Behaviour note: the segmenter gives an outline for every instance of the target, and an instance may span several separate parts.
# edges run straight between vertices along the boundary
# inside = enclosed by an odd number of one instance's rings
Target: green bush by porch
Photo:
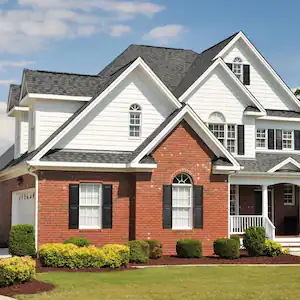
[[[250,227],[245,230],[245,232],[243,240],[243,244],[247,251],[250,256],[260,256],[264,255],[265,251],[265,242],[266,238],[265,229],[262,227]]]

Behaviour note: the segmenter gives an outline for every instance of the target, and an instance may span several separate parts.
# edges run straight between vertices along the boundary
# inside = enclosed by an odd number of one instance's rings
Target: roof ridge
[[[129,46],[133,46],[146,47],[153,48],[168,49],[174,50],[189,51],[196,53],[198,53],[191,49],[178,48],[174,47],[157,46],[153,45],[137,44],[132,44]]]
[[[84,74],[68,72],[51,71],[47,70],[42,70],[30,69],[26,69],[25,67],[24,71],[26,72],[27,71],[33,72],[46,73],[59,74],[72,75],[79,76],[96,77],[100,78],[101,76],[93,74]]]
[[[240,31],[238,32],[236,32],[230,36],[224,39],[216,44],[215,44],[208,48],[202,51],[200,54],[202,54],[207,51],[213,48],[226,41],[229,39],[230,39],[237,35]]]

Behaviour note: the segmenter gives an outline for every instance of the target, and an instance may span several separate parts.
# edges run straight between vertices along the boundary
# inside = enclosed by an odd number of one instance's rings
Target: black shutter
[[[295,150],[300,150],[300,130],[294,130],[294,146]]]
[[[79,227],[79,185],[77,184],[70,184],[69,187],[69,229],[78,229]]]
[[[244,131],[244,125],[238,125],[238,131],[237,135],[238,141],[238,152],[237,150],[238,155],[244,155],[245,153],[245,147],[244,134],[245,136]]]
[[[163,228],[166,229],[171,229],[172,227],[172,185],[164,185],[163,188]]]
[[[282,130],[278,129],[276,131],[276,149],[278,150],[282,150]]]
[[[274,140],[274,129],[268,129],[268,149],[275,149]]]
[[[193,193],[194,211],[194,228],[203,228],[203,186],[194,186],[193,189]]]
[[[246,85],[250,85],[250,65],[245,64],[244,66],[243,64],[243,83]]]
[[[102,227],[105,229],[112,228],[112,190],[113,188],[111,184],[103,184],[102,189]]]
[[[232,63],[226,63],[226,64],[232,71]]]

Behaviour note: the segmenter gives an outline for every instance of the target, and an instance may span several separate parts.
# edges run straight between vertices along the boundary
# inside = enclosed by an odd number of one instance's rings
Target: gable
[[[209,120],[209,116],[214,112],[219,111],[224,115],[227,123],[240,124],[242,123],[243,114],[246,107],[253,104],[250,100],[240,89],[234,81],[226,74],[224,69],[220,66],[217,66],[206,79],[199,84],[185,101],[192,107],[205,123]]]
[[[240,57],[242,60],[242,64],[250,64],[250,85],[246,85],[249,90],[257,99],[261,103],[265,109],[269,109],[292,110],[299,109],[299,105],[295,104],[295,99],[292,99],[288,92],[283,87],[282,80],[277,80],[274,75],[270,71],[266,64],[266,63],[262,62],[245,41],[244,39],[240,38],[225,51],[221,56],[226,63],[232,63],[235,57]],[[272,72],[276,73],[273,69]]]
[[[124,79],[122,83],[104,98],[103,101],[99,102],[89,114],[84,118],[60,141],[52,148],[67,149],[107,150],[114,151],[133,151],[157,128],[174,109],[172,105],[161,92],[155,84],[143,70],[137,68],[129,75]],[[142,110],[142,121],[141,138],[135,138],[129,137],[129,109],[132,104],[138,104]]]

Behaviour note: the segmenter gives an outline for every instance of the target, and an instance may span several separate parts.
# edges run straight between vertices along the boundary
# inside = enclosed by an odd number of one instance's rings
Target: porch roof
[[[247,172],[266,172],[276,166],[290,157],[294,159],[296,161],[300,163],[300,155],[296,154],[280,153],[257,153],[255,159],[238,159],[238,161],[242,167],[244,167],[245,168],[238,172],[240,173]]]

